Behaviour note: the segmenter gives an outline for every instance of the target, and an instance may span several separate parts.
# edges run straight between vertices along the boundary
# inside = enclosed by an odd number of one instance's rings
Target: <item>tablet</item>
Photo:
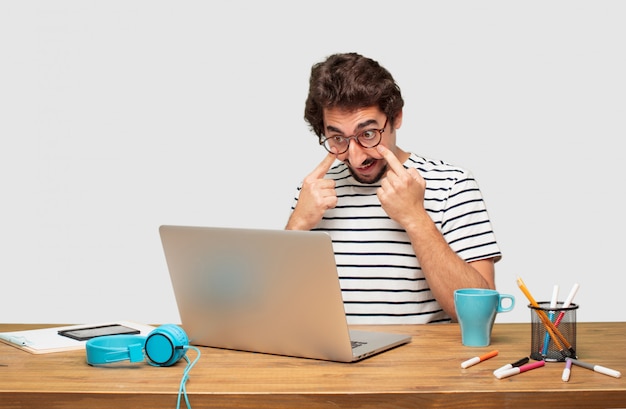
[[[132,328],[119,324],[111,324],[107,325],[104,325],[89,327],[69,329],[58,331],[58,334],[64,336],[77,340],[82,341],[97,337],[110,335],[131,334],[139,334],[140,330]]]

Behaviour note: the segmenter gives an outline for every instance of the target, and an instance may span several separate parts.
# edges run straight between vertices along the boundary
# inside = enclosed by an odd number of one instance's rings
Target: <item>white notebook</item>
[[[59,335],[59,331],[70,329],[78,329],[87,327],[100,326],[119,324],[132,328],[137,329],[141,335],[147,335],[155,328],[152,326],[125,321],[112,322],[92,324],[85,324],[44,328],[28,330],[6,332],[0,333],[0,341],[28,352],[35,354],[58,352],[81,349],[85,348],[86,341],[79,341],[65,336]]]

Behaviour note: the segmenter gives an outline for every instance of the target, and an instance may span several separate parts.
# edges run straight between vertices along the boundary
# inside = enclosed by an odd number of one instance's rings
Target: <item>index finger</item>
[[[322,179],[326,174],[336,159],[336,155],[332,153],[328,153],[326,157],[320,163],[308,176],[318,179]]]
[[[381,145],[380,144],[377,148],[378,151],[383,157],[387,162],[390,168],[397,174],[401,172],[405,171],[403,164],[399,161],[393,152],[387,148]]]

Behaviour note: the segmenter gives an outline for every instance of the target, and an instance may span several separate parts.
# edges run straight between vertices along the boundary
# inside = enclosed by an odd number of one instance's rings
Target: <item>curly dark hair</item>
[[[309,92],[305,105],[304,118],[308,123],[311,129],[319,138],[324,132],[323,113],[324,108],[336,108],[345,109],[349,111],[367,107],[376,106],[387,115],[393,127],[396,115],[400,113],[404,104],[400,89],[391,74],[376,61],[356,53],[343,53],[330,56],[324,61],[312,66],[309,84]]]

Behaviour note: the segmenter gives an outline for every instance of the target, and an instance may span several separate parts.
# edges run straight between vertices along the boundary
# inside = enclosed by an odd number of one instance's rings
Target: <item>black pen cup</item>
[[[537,306],[529,305],[531,316],[531,350],[530,357],[535,360],[542,360],[555,362],[560,361],[565,361],[566,357],[576,358],[576,312],[579,306],[573,303],[566,307],[563,306],[563,302],[558,302],[555,308],[550,308],[550,302],[539,302]]]

